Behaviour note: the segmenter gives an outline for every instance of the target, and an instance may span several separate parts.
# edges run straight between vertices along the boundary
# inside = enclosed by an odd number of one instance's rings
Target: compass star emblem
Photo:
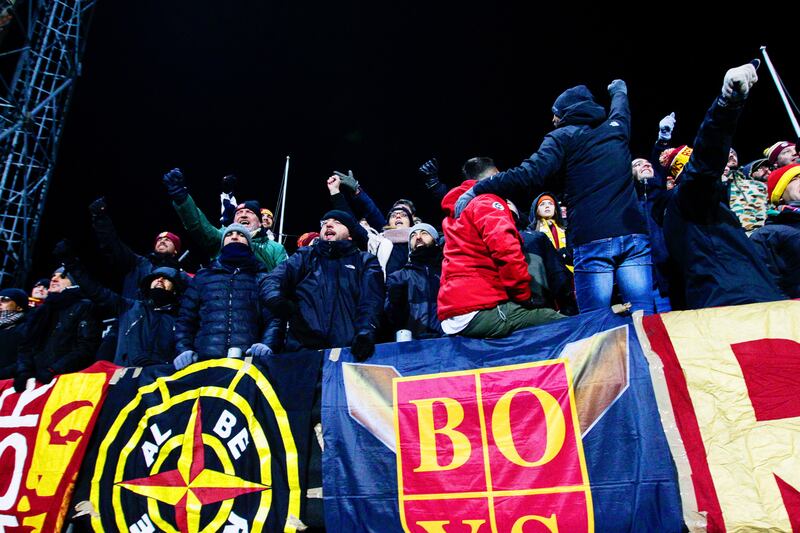
[[[155,474],[147,477],[118,482],[117,485],[137,494],[174,506],[176,523],[180,532],[197,533],[200,529],[200,514],[202,506],[234,498],[241,495],[269,490],[269,486],[245,480],[238,477],[206,468],[200,404],[198,398],[194,404],[181,444],[181,452],[176,469]]]

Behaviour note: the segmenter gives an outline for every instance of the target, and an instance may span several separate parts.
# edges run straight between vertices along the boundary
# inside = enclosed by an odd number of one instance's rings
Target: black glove
[[[371,333],[360,333],[355,338],[350,350],[355,357],[357,361],[362,362],[369,358],[374,352],[374,335]]]
[[[92,216],[96,217],[105,215],[107,210],[107,204],[104,197],[100,197],[92,202],[89,206],[89,210]]]
[[[232,174],[223,177],[222,179],[221,188],[222,192],[229,195],[233,195],[238,181],[236,176]]]
[[[180,169],[175,168],[164,174],[162,180],[171,199],[177,203],[183,203],[188,195],[188,190],[185,184],[184,177]]]
[[[428,189],[432,188],[439,184],[439,166],[437,158],[432,158],[424,163],[419,167],[418,171],[425,179],[425,184]]]
[[[30,377],[34,377],[28,373],[22,373],[24,374],[19,374],[14,377],[13,385],[16,392],[21,393],[25,391],[27,382]]]
[[[52,252],[52,254],[58,263],[65,264],[72,264],[76,262],[76,254],[72,243],[67,239],[61,239],[55,246]]]
[[[55,372],[50,368],[41,368],[36,370],[35,377],[36,381],[44,385],[48,384],[52,381],[55,376]]]
[[[277,296],[266,300],[265,305],[270,312],[276,317],[284,320],[289,318],[297,312],[298,307],[295,302],[287,298],[281,296]]]

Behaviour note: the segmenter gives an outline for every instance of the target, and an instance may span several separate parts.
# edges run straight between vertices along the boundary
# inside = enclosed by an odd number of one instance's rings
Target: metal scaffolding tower
[[[0,30],[8,34],[16,29],[21,35],[21,45],[0,54],[4,60],[19,56],[10,81],[2,76],[0,88],[0,262],[0,287],[24,283],[30,269],[34,245],[37,237],[50,180],[54,170],[59,142],[75,82],[79,74],[88,23],[96,0],[5,0],[0,5]],[[7,34],[3,45],[12,40]]]

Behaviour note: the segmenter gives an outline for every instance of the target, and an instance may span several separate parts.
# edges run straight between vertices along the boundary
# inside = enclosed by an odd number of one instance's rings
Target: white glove
[[[671,139],[673,130],[674,130],[676,124],[676,120],[675,113],[673,112],[661,119],[659,123],[659,130],[658,141],[668,141]]]
[[[722,95],[726,100],[733,101],[739,101],[746,98],[750,89],[758,80],[755,68],[753,64],[750,63],[728,70],[725,75],[722,90]]]
[[[257,357],[263,357],[269,355],[273,353],[270,347],[262,343],[254,343],[245,353],[252,356]]]
[[[196,352],[190,350],[186,350],[180,354],[174,359],[173,363],[176,370],[180,370],[190,365],[198,360],[198,356]]]

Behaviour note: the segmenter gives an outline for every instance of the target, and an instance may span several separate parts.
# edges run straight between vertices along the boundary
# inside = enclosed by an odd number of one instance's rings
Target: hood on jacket
[[[162,266],[153,270],[151,273],[144,277],[140,283],[140,289],[146,293],[150,289],[150,285],[155,278],[164,277],[173,283],[173,291],[177,294],[182,293],[184,289],[179,271],[177,269],[170,267]]]
[[[536,208],[541,197],[546,196],[551,196],[556,202],[554,218],[558,226],[564,229],[565,227],[564,221],[561,214],[560,200],[557,195],[556,195],[551,192],[545,191],[538,195],[533,201],[530,208],[528,219],[529,224],[527,229],[535,230],[537,221]]]
[[[557,127],[561,127],[569,125],[589,125],[593,126],[602,122],[606,119],[606,113],[604,108],[595,102],[592,94],[585,85],[578,85],[563,92],[555,101],[552,107],[552,113],[561,119]]]
[[[473,186],[478,180],[466,180],[456,187],[452,189],[446,194],[441,203],[442,209],[446,212],[446,216],[450,217],[454,216],[454,211],[455,205],[459,197]]]

